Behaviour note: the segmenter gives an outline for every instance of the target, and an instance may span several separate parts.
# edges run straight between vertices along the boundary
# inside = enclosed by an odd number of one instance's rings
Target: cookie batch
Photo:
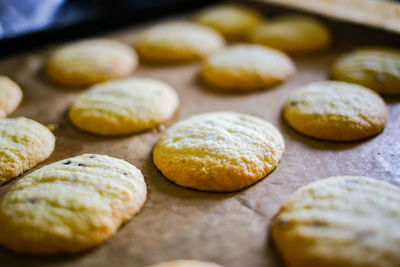
[[[57,49],[48,59],[45,69],[48,81],[69,88],[88,88],[71,103],[67,116],[77,130],[103,136],[122,136],[150,130],[172,120],[179,108],[179,96],[172,86],[160,80],[136,75],[140,60],[152,66],[196,62],[201,65],[198,74],[199,81],[210,90],[227,93],[247,93],[270,89],[296,76],[296,67],[290,56],[301,54],[308,58],[333,46],[329,28],[314,18],[303,16],[284,16],[267,20],[255,10],[232,5],[220,5],[199,12],[191,20],[161,24],[145,29],[135,44],[106,39],[95,39],[76,42]],[[105,155],[82,154],[41,167],[21,177],[0,200],[0,244],[16,252],[39,254],[75,253],[98,246],[118,231],[119,227],[139,212],[146,200],[147,189],[143,173],[129,162]],[[314,266],[364,266],[387,267],[400,265],[400,233],[396,228],[400,221],[400,188],[368,177],[339,176],[316,181],[300,188],[285,202],[272,222],[271,235],[285,263],[291,267]],[[223,110],[193,115],[178,121],[163,132],[153,148],[151,157],[155,166],[167,179],[180,186],[202,191],[233,192],[254,185],[276,169],[285,152],[285,141],[278,128],[264,119],[238,112]],[[400,51],[382,47],[369,47],[344,54],[333,62],[329,75],[333,80],[312,82],[295,89],[282,108],[282,119],[295,131],[308,137],[333,142],[352,142],[376,136],[384,130],[388,117],[388,110],[380,94],[395,95],[400,93]],[[24,117],[7,118],[22,101],[22,89],[8,77],[0,76],[0,184],[4,184],[46,160],[57,147],[53,133],[40,123]],[[152,266],[203,267],[220,266],[214,263],[191,260],[176,260]]]

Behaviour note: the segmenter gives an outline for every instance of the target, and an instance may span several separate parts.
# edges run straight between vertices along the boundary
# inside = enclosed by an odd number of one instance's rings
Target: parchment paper
[[[134,76],[153,77],[169,83],[178,91],[181,104],[179,112],[165,127],[120,137],[105,138],[83,132],[74,127],[67,118],[67,109],[83,90],[62,88],[49,82],[43,74],[43,65],[57,44],[39,50],[0,60],[0,73],[9,76],[20,84],[24,93],[23,103],[11,117],[25,116],[45,124],[57,124],[54,133],[57,137],[56,148],[50,158],[32,170],[55,161],[84,153],[100,153],[124,159],[138,167],[144,174],[148,188],[148,198],[142,210],[103,245],[81,254],[58,256],[30,256],[17,254],[0,247],[0,266],[145,266],[167,260],[184,258],[212,261],[228,267],[282,266],[273,246],[269,240],[269,228],[271,220],[287,197],[301,186],[320,179],[336,175],[359,175],[372,177],[400,186],[400,99],[385,99],[389,109],[389,120],[384,132],[377,136],[360,142],[338,143],[319,141],[301,135],[289,128],[281,118],[281,109],[287,96],[299,86],[328,78],[328,68],[338,55],[361,43],[389,45],[398,40],[398,36],[330,23],[335,35],[336,42],[331,50],[318,54],[294,58],[297,68],[297,74],[285,83],[270,89],[248,94],[219,94],[198,83],[197,74],[201,64],[197,63],[169,66],[152,66],[141,64]],[[256,184],[244,190],[232,193],[209,193],[186,189],[169,182],[152,164],[152,149],[164,128],[180,119],[196,114],[219,110],[232,110],[258,116],[273,123],[281,131],[286,143],[286,151],[276,170]],[[143,27],[130,29],[107,36],[133,44]],[[0,195],[4,194],[17,179],[0,187]]]
[[[287,6],[312,12],[329,17],[360,24],[363,24],[395,32],[400,33],[400,5],[398,1],[386,0],[306,0],[254,0],[252,1],[266,2],[274,4]]]

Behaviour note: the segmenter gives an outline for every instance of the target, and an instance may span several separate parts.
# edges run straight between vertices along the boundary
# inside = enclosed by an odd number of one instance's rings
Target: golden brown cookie
[[[376,135],[382,131],[386,124],[388,113],[386,106],[382,98],[374,92],[362,86],[350,83],[330,81],[323,81],[309,84],[297,90],[290,96],[285,105],[283,114],[286,121],[296,130],[306,135],[319,139],[334,141],[353,141],[369,137]]]
[[[248,34],[248,40],[253,43],[261,44],[266,46],[271,47],[290,53],[307,53],[319,51],[327,48],[331,42],[331,38],[329,30],[324,25],[314,18],[303,16],[284,16],[267,22],[252,29]]]
[[[182,186],[207,191],[221,191],[221,192],[238,190],[257,182],[275,169],[283,154],[285,147],[283,139],[279,131],[270,123],[258,118],[249,115],[233,112],[212,112],[190,117],[177,123],[166,131],[155,146],[153,153],[153,160],[158,169],[170,180]]]
[[[290,77],[295,71],[295,67],[290,58],[280,51],[256,45],[246,45],[242,44],[229,47],[208,57],[201,71],[201,77],[203,81],[215,88],[227,91],[240,91],[244,92],[258,90],[284,81]]]
[[[9,114],[13,112],[19,105],[21,101],[23,96],[22,91],[18,85],[6,76],[0,76],[0,119],[5,117]]]
[[[56,82],[69,86],[86,86],[112,79],[120,78],[130,75],[136,68],[138,64],[137,56],[133,48],[119,41],[106,39],[91,39],[70,44],[57,50],[48,61],[46,70],[49,77]]]
[[[210,54],[215,52],[224,46],[224,41],[222,36],[216,31],[208,27],[188,22],[173,22],[155,26],[144,32],[139,41],[137,48],[138,52],[142,58],[146,61],[154,63],[178,63],[198,60]]]
[[[234,40],[243,39],[248,31],[260,23],[261,23],[262,17],[258,12],[249,8],[228,4],[221,4],[223,5],[213,6],[202,11],[195,17],[194,22],[213,28],[218,31],[226,38],[230,40]]]
[[[158,80],[147,78],[136,78],[131,78],[113,81],[97,85],[81,95],[74,103],[70,109],[69,116],[71,120],[77,127],[90,132],[105,135],[119,135],[137,132],[149,129],[171,118],[178,106],[179,101],[175,90],[167,84]]]
[[[359,49],[344,55],[338,58],[332,67],[331,74],[334,79],[359,84],[365,86],[382,94],[400,94],[400,50],[380,47],[368,48]]]
[[[120,225],[128,220],[139,211],[146,199],[146,185],[142,174],[138,168],[123,160],[102,155],[90,154],[86,154],[59,161],[37,170],[20,179],[6,194],[0,201],[0,243],[4,246],[17,252],[42,254],[69,253],[78,252],[99,245],[116,232]]]
[[[195,260],[176,260],[172,261],[164,262],[154,265],[148,267],[221,267],[223,266],[210,262],[201,261]]]
[[[0,185],[6,182],[32,168],[49,157],[52,152],[53,152],[55,144],[55,137],[45,126],[35,121],[22,117],[17,118],[5,118],[0,120]]]
[[[400,188],[384,182],[365,177],[338,176],[317,181],[302,187],[291,196],[281,208],[272,225],[272,236],[288,267],[391,267],[400,266],[400,231],[398,227],[400,220]]]

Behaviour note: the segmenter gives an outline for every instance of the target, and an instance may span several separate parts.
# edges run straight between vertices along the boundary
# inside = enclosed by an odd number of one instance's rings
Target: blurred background
[[[131,25],[140,22],[179,13],[184,12],[207,5],[211,3],[220,2],[215,0],[0,0],[0,54],[11,52],[45,43],[54,40],[64,40],[86,36],[89,34],[104,32],[117,27]]]
[[[47,43],[60,42],[80,38],[86,38],[112,30],[137,24],[142,22],[151,21],[179,14],[186,14],[190,12],[223,1],[217,0],[0,0],[0,56],[7,56],[27,49],[31,49]],[[259,4],[274,4],[274,6],[268,6],[269,15],[273,14],[275,10],[279,13],[297,10],[309,11],[326,17],[338,19],[390,30],[390,31],[400,33],[400,0],[297,0],[255,0],[251,1],[238,0],[229,2],[244,3],[255,2]],[[281,6],[289,7],[289,9],[274,9]],[[340,27],[340,31],[347,29],[349,24],[344,27]],[[352,35],[356,31],[350,31]],[[363,35],[362,30],[359,35]]]

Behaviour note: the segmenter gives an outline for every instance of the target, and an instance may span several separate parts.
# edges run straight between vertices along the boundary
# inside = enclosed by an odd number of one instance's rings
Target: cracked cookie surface
[[[0,201],[0,243],[6,247],[16,252],[46,254],[78,252],[100,244],[117,231],[121,224],[128,220],[139,211],[145,201],[147,192],[145,182],[141,171],[126,161],[103,155],[86,154],[59,161],[39,169],[20,179],[5,195]]]
[[[22,117],[16,118],[5,118],[0,120],[0,184],[4,183],[32,168],[49,157],[52,152],[53,152],[55,144],[55,138],[50,130],[38,122]]]
[[[67,45],[55,51],[48,61],[46,71],[48,76],[54,81],[64,85],[76,87],[84,86],[88,86],[93,84],[127,76],[135,70],[138,64],[137,56],[133,48],[119,41],[107,39],[91,39],[77,42]]]
[[[11,113],[17,108],[21,101],[23,96],[22,90],[20,88],[16,83],[7,77],[5,76],[0,76],[0,119],[5,117]]]
[[[322,81],[309,84],[297,90],[290,96],[285,105],[283,113],[285,119],[294,129],[303,134],[319,139],[334,141],[353,141],[362,139],[376,135],[382,131],[386,124],[388,113],[386,106],[382,98],[377,94],[371,90],[359,85],[342,82],[328,81]]]
[[[223,37],[216,31],[208,27],[193,23],[185,22],[172,22],[155,26],[149,29],[142,34],[137,47],[138,52],[143,60],[153,63],[177,63],[198,60],[210,54],[215,52],[224,46],[225,43]]]
[[[129,78],[96,85],[86,92],[81,95],[74,103],[71,108],[69,114],[70,119],[77,127],[90,132],[103,135],[118,135],[138,132],[149,129],[171,118],[177,109],[179,102],[178,97],[174,89],[166,83],[158,80],[146,78]]]
[[[258,181],[274,170],[281,158],[285,148],[283,139],[279,131],[270,123],[258,118],[249,115],[233,112],[213,112],[193,116],[177,123],[171,127],[165,132],[156,145],[153,152],[153,160],[158,169],[170,180],[182,186],[207,191],[232,191],[241,189]]]
[[[338,176],[317,181],[302,187],[291,196],[281,208],[272,225],[272,235],[275,242],[286,263],[290,267],[306,267],[313,266],[336,267],[389,267],[400,266],[400,231],[398,226],[400,221],[400,188],[384,182],[365,177]]]
[[[222,4],[217,6],[213,6],[202,11],[194,18],[194,22],[213,28],[222,34],[226,38],[230,40],[239,40],[244,38],[246,33],[255,26],[259,24],[262,20],[262,16],[254,10],[252,9],[234,5]]]
[[[214,54],[207,58],[201,71],[201,77],[206,83],[217,89],[229,91],[239,91],[243,92],[257,90],[283,82],[291,76],[295,71],[295,67],[290,58],[280,51],[256,45],[236,45],[222,50]]]
[[[338,58],[332,67],[331,74],[334,79],[349,82],[356,83],[367,87],[381,94],[396,95],[400,95],[400,50],[380,47],[375,48],[367,48],[359,49],[344,55]]]
[[[254,28],[248,33],[248,40],[251,42],[275,48],[288,53],[300,54],[301,53],[309,53],[319,51],[327,48],[331,41],[330,33],[324,25],[314,18],[303,16],[285,16],[269,21]]]

